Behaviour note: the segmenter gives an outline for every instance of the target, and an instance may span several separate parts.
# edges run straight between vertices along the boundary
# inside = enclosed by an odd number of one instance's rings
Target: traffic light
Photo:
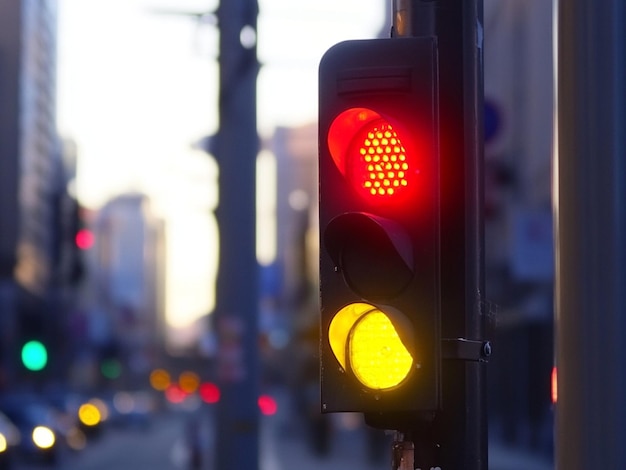
[[[22,345],[21,352],[21,360],[25,368],[31,371],[40,371],[46,367],[48,360],[48,351],[44,344],[38,340],[29,340]]]
[[[92,249],[95,243],[95,235],[90,229],[86,227],[85,215],[85,210],[80,205],[78,201],[73,200],[71,223],[70,229],[68,233],[71,238],[71,249],[68,255],[68,280],[73,284],[78,284],[84,280],[86,273],[86,268],[85,261],[86,251]]]
[[[322,412],[363,411],[382,426],[393,428],[391,417],[416,412],[433,412],[440,408],[440,369],[441,357],[440,321],[439,190],[437,63],[436,42],[431,38],[395,38],[344,42],[331,48],[322,58],[319,71],[319,137],[321,340],[321,360]]]
[[[95,237],[92,231],[86,228],[80,228],[75,235],[75,241],[76,247],[82,250],[87,250],[93,247],[95,241]]]

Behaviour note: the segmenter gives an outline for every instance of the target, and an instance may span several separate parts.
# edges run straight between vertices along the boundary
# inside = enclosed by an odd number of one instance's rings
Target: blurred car
[[[152,394],[144,391],[115,391],[114,393],[101,397],[98,406],[103,406],[106,410],[106,416],[105,421],[116,427],[121,427],[145,429],[150,427],[153,414],[157,407],[156,400]]]
[[[107,418],[108,409],[103,401],[97,398],[93,398],[86,400],[82,400],[76,411],[79,427],[88,437],[95,437],[100,435],[105,422]]]
[[[93,401],[88,399],[83,395],[69,391],[56,391],[45,393],[46,401],[52,405],[60,414],[63,433],[66,437],[67,444],[70,449],[76,451],[83,449],[87,444],[87,439],[98,436],[100,434],[102,426],[102,419],[100,409]]]
[[[6,415],[19,431],[20,438],[17,447],[19,454],[26,458],[35,458],[50,464],[57,464],[64,450],[64,436],[59,416],[54,409],[36,398],[25,395],[5,397],[0,398],[0,410]]]
[[[5,414],[0,412],[0,470],[7,470],[11,468],[14,461],[20,439],[19,430],[10,420]]]

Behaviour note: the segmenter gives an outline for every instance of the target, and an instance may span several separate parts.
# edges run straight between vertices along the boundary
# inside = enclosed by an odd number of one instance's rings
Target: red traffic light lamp
[[[439,182],[437,71],[436,45],[431,37],[341,42],[326,53],[320,65],[319,152],[321,256],[320,263],[321,300],[321,374],[323,411],[358,411],[377,415],[380,425],[393,428],[392,417],[407,412],[436,411],[440,406],[440,353]]]
[[[82,228],[78,230],[75,236],[75,243],[78,248],[82,250],[87,250],[93,247],[95,241],[95,237],[92,231],[86,228]]]
[[[334,119],[328,131],[328,145],[330,153],[337,167],[353,185],[355,190],[372,202],[382,203],[386,202],[398,204],[400,197],[411,190],[415,172],[407,158],[407,153],[402,141],[391,124],[374,110],[366,108],[351,108],[344,111]]]

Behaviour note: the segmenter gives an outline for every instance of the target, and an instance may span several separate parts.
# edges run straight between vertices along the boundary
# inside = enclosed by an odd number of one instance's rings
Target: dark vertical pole
[[[437,34],[439,46],[440,81],[441,157],[442,193],[451,199],[442,203],[442,335],[446,338],[462,337],[473,340],[485,339],[485,328],[487,321],[484,283],[483,188],[482,174],[483,160],[483,54],[482,0],[440,0],[437,10]],[[444,360],[442,366],[443,390],[443,409],[440,420],[442,443],[442,468],[470,470],[487,469],[486,363]],[[464,276],[454,276],[450,270],[459,263],[463,263]],[[463,252],[455,252],[454,247],[458,247]]]
[[[483,183],[483,55],[482,0],[394,0],[394,34],[401,36],[433,36],[437,38],[439,73],[440,159],[441,187],[441,280],[442,337],[484,341],[487,316],[484,285]],[[417,433],[415,441],[415,468],[439,467],[449,470],[487,470],[486,364],[482,363],[444,358],[442,365],[442,408],[431,427]]]
[[[258,145],[256,118],[256,80],[258,72],[256,49],[256,32],[258,9],[257,0],[223,0],[219,7],[220,48],[219,129],[215,151],[219,166],[219,205],[217,211],[220,238],[219,243],[220,258],[217,285],[215,316],[215,327],[218,337],[217,378],[221,387],[221,398],[216,411],[216,470],[257,469],[259,465],[258,418],[258,321],[258,289],[255,233],[255,180]]]
[[[621,0],[594,1],[590,0],[557,1],[557,131],[558,151],[554,162],[557,178],[554,194],[557,232],[556,287],[556,358],[558,370],[558,403],[556,407],[556,461],[558,469],[611,468],[626,468],[626,447],[619,437],[626,435],[626,340],[626,34],[626,4]]]

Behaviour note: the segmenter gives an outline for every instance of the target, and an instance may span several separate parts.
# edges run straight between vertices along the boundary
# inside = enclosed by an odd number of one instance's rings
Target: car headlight
[[[7,440],[5,436],[1,433],[0,434],[0,453],[2,453],[6,451],[7,449]]]
[[[97,406],[91,403],[86,403],[80,406],[78,413],[79,418],[82,423],[87,426],[95,426],[100,423],[102,418],[100,411]]]
[[[48,449],[54,446],[56,438],[54,433],[49,427],[39,425],[34,428],[32,434],[32,440],[36,446],[42,449]]]

